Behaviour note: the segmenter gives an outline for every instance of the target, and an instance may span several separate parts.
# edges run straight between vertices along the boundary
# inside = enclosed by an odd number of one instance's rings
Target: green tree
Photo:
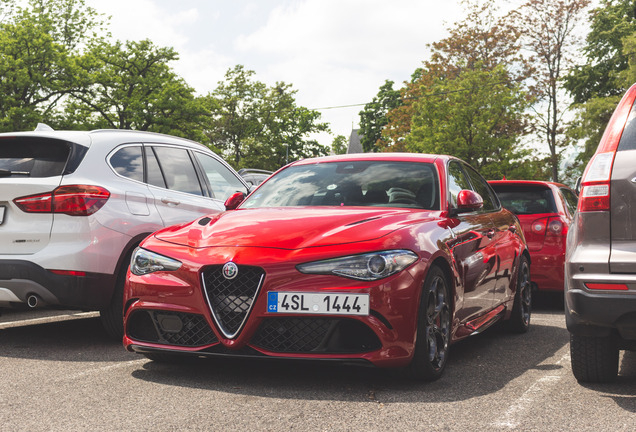
[[[373,99],[371,103],[365,105],[364,109],[359,113],[360,117],[360,131],[362,148],[366,152],[375,152],[380,149],[375,145],[382,137],[383,128],[387,125],[388,121],[386,114],[390,111],[402,105],[402,101],[400,91],[393,89],[394,82],[390,80],[386,80],[384,84],[380,87],[378,94]]]
[[[347,139],[344,135],[339,135],[334,138],[334,139],[331,145],[331,149],[333,154],[338,155],[347,153],[348,144]]]
[[[511,88],[522,90],[518,84],[527,74],[527,69],[523,59],[519,53],[519,32],[500,18],[495,0],[478,1],[474,0],[467,0],[462,2],[467,12],[465,18],[457,22],[450,28],[448,37],[429,45],[432,52],[431,58],[413,74],[411,81],[402,90],[402,105],[387,113],[388,124],[383,128],[382,139],[377,145],[383,150],[394,151],[413,150],[417,140],[423,136],[419,133],[414,133],[414,129],[423,127],[421,107],[439,99],[429,97],[440,90],[447,85],[454,91],[462,91],[458,77],[465,77],[472,71],[484,74],[497,69],[496,74],[503,84]],[[525,133],[524,123],[520,120],[510,125],[520,137]],[[456,123],[460,119],[449,119]]]
[[[300,158],[319,156],[328,154],[328,148],[319,144],[316,140],[311,138],[311,134],[328,130],[327,124],[320,122],[320,113],[297,105],[295,99],[296,92],[291,85],[280,82],[271,87],[253,79],[255,71],[247,70],[240,64],[226,72],[225,78],[206,98],[211,115],[205,129],[209,142],[224,155],[235,168],[249,167],[274,170],[287,163]]]
[[[475,63],[472,69],[466,69],[453,79],[440,78],[424,93],[424,97],[415,103],[411,134],[405,139],[408,151],[439,154],[449,154],[467,161],[489,179],[516,178],[535,175],[536,167],[531,164],[519,162],[529,154],[519,149],[519,131],[523,124],[523,114],[528,102],[520,88],[519,84],[511,85],[508,79],[508,73],[504,66],[500,65],[490,69]]]
[[[86,6],[83,0],[57,0],[39,1],[33,0],[24,7],[17,7],[16,1],[7,1],[2,4],[0,26],[0,130],[9,131],[32,129],[39,121],[52,122],[60,103],[70,94],[79,90],[81,85],[76,78],[80,72],[75,61],[80,47],[85,47],[96,39],[89,35],[105,23],[93,9]]]
[[[156,47],[149,39],[137,42],[133,41],[111,43],[103,42],[96,46],[78,61],[82,72],[77,78],[83,83],[82,90],[73,93],[65,106],[65,119],[67,128],[100,128],[131,129],[167,133],[193,139],[202,139],[201,130],[206,118],[206,107],[203,100],[195,97],[193,89],[169,67],[169,62],[176,60],[179,55],[171,48]]]
[[[0,130],[9,131],[31,129],[40,121],[50,122],[60,102],[70,93],[79,89],[78,83],[75,79],[77,69],[73,58],[78,54],[76,49],[80,44],[85,45],[94,40],[87,37],[86,33],[99,27],[103,22],[93,9],[86,6],[83,0],[51,0],[46,2],[33,0],[24,7],[17,7],[18,3],[14,1],[3,2],[0,14],[2,18],[0,22]]]
[[[590,12],[590,30],[586,37],[586,43],[582,50],[585,57],[584,62],[571,70],[564,80],[564,86],[571,94],[575,103],[576,118],[573,124],[567,131],[572,140],[578,140],[583,143],[584,149],[578,156],[574,175],[578,175],[594,153],[606,126],[618,102],[626,90],[636,81],[636,77],[630,73],[630,56],[634,53],[634,48],[630,41],[636,31],[636,0],[601,0],[599,6]]]

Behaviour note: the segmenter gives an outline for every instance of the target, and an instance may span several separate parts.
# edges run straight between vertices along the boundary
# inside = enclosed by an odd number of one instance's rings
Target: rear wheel
[[[619,350],[611,337],[590,337],[570,334],[570,343],[571,365],[574,376],[579,382],[602,383],[614,381],[618,373]]]
[[[448,357],[450,338],[451,318],[449,302],[449,285],[445,273],[438,267],[433,266],[429,271],[424,284],[418,315],[417,334],[413,359],[407,369],[408,375],[416,379],[430,381],[438,379],[442,374],[446,366]]]
[[[532,288],[530,280],[530,269],[527,257],[522,255],[520,258],[517,281],[517,287],[514,299],[513,308],[511,315],[507,323],[507,328],[511,331],[517,333],[524,333],[529,330],[531,314]]]

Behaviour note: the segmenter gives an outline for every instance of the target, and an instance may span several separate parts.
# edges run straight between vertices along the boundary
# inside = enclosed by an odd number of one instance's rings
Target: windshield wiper
[[[29,171],[13,171],[4,169],[0,169],[0,177],[7,177],[15,175],[20,175],[27,176],[31,175]]]

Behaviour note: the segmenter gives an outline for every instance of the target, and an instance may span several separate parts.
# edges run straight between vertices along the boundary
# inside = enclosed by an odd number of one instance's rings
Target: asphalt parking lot
[[[593,430],[632,431],[636,425],[636,352],[622,354],[618,380],[613,384],[581,386],[572,376],[569,361],[569,337],[558,301],[542,299],[535,307],[530,333],[523,335],[511,335],[495,329],[454,345],[445,375],[434,383],[412,383],[386,370],[314,363],[219,360],[200,360],[177,366],[158,364],[124,350],[120,344],[107,338],[95,313],[78,313],[66,311],[4,312],[0,317],[0,374],[2,378],[0,422],[3,431],[30,430],[263,430],[268,431],[397,430],[456,431],[505,430],[542,431],[555,430]]]

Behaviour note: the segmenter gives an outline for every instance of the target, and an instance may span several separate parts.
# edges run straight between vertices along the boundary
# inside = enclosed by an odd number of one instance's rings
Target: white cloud
[[[215,88],[227,70],[239,63],[256,72],[255,78],[271,85],[278,81],[293,84],[299,104],[311,108],[356,104],[369,102],[386,79],[392,79],[398,88],[428,56],[426,45],[446,36],[445,27],[462,16],[457,0],[449,0],[439,4],[430,0],[271,0],[233,2],[184,0],[176,2],[169,0],[87,0],[87,4],[112,17],[111,30],[114,37],[121,40],[151,39],[156,45],[175,47],[181,59],[172,66],[201,95]],[[357,127],[361,106],[321,111],[324,120],[330,123],[335,134],[349,135],[352,125]],[[320,137],[321,144],[331,144],[331,137]]]

